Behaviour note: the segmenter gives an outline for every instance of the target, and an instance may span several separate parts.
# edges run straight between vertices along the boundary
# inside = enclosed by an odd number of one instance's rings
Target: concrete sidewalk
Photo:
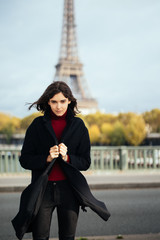
[[[90,237],[86,237],[86,240],[88,239],[89,240],[115,240],[119,239],[130,240],[160,240],[160,233],[158,234],[150,234],[134,235],[122,235],[106,236]],[[52,240],[54,239],[49,239]],[[76,239],[78,239],[77,237]]]
[[[115,240],[119,239],[130,240],[160,240],[160,233],[156,234],[146,234],[136,235],[138,234],[132,235],[120,235],[116,236],[118,235],[108,236],[91,236],[87,237],[89,236],[83,237],[76,237],[76,240]],[[50,240],[58,240],[58,238],[50,238]],[[30,240],[32,239],[27,239]]]
[[[112,171],[108,172],[100,171],[91,171],[83,172],[83,173],[86,178],[89,185],[92,190],[105,189],[112,189],[133,188],[151,188],[160,187],[160,170],[137,171],[136,170],[134,171]],[[22,174],[1,174],[0,177],[0,192],[15,192],[22,191],[30,182],[30,174],[28,173],[24,173]]]

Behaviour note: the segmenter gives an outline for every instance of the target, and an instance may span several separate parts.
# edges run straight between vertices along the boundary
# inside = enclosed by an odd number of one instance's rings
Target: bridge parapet
[[[91,160],[92,158],[91,169],[94,170],[118,170],[149,169],[160,169],[160,146],[134,147],[123,146],[119,147],[115,147],[101,146],[102,147],[93,146],[91,150]]]
[[[133,147],[123,146],[119,147],[99,146],[91,146],[91,163],[90,170],[125,170],[154,169],[160,169],[160,146]],[[27,171],[21,167],[19,162],[20,152],[21,147],[15,148],[0,148],[0,173],[22,173]]]

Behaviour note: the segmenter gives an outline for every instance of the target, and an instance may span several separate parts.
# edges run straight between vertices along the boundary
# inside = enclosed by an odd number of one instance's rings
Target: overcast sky
[[[96,98],[99,104],[99,108],[109,113],[115,113],[132,111],[138,113],[149,111],[154,108],[160,108],[160,0],[75,0],[75,16],[77,28],[78,50],[80,61],[84,64],[83,68],[92,96]],[[4,112],[19,117],[23,117],[30,114],[25,103],[37,100],[46,88],[53,80],[55,72],[55,65],[58,64],[62,26],[63,8],[63,0],[6,0],[0,0],[0,98],[0,112]]]

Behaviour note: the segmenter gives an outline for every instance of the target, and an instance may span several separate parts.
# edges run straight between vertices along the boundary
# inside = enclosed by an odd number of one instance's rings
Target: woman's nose
[[[57,107],[58,109],[62,106],[61,105],[60,103],[57,103]]]

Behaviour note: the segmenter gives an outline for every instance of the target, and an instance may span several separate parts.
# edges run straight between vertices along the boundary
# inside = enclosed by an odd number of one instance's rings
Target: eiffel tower
[[[64,4],[63,23],[61,40],[60,55],[58,63],[55,67],[56,67],[56,71],[54,81],[63,81],[67,83],[68,84],[77,100],[79,110],[83,113],[87,113],[92,112],[98,109],[98,105],[96,99],[92,98],[88,87],[87,82],[84,77],[83,69],[83,65],[80,61],[78,57],[77,41],[75,28],[76,28],[75,22],[74,9],[74,0],[64,0]]]

